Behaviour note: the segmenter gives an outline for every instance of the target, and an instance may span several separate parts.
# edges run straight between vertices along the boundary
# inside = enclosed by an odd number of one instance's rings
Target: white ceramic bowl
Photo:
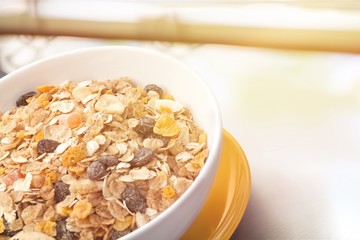
[[[66,80],[75,81],[115,79],[126,75],[142,87],[152,82],[160,86],[167,92],[171,94],[181,103],[190,109],[197,124],[207,132],[210,151],[207,161],[196,180],[180,199],[156,218],[137,230],[127,235],[122,239],[145,239],[150,240],[179,239],[191,224],[202,207],[214,178],[217,169],[222,138],[222,125],[220,111],[213,95],[203,80],[188,67],[178,61],[157,52],[134,47],[106,46],[74,51],[62,54],[39,61],[17,70],[0,79],[0,110],[5,111],[15,105],[16,100],[20,95],[33,90],[38,86],[46,84],[51,85],[60,84]]]

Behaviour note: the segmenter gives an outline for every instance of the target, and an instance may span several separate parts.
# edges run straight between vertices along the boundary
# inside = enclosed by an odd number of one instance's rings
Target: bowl
[[[185,106],[192,112],[195,122],[207,133],[209,150],[209,154],[207,160],[195,181],[177,201],[157,217],[140,228],[125,236],[121,239],[179,239],[192,223],[201,209],[206,199],[218,167],[220,150],[222,142],[222,127],[221,114],[215,98],[203,79],[189,67],[171,57],[155,51],[140,48],[119,46],[103,46],[83,49],[64,53],[41,60],[21,68],[0,79],[0,111],[5,111],[14,106],[17,98],[27,92],[32,91],[37,87],[43,85],[57,85],[67,80],[72,81],[100,80],[115,79],[126,76],[141,86],[149,84],[156,84],[172,95],[176,100]]]

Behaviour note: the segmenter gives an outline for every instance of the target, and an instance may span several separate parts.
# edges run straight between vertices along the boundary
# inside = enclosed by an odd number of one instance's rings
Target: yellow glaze
[[[199,239],[222,239],[226,240],[230,238],[238,225],[245,211],[250,195],[251,184],[250,169],[245,155],[242,149],[235,139],[225,130],[223,130],[223,144],[218,172],[216,176],[208,197],[203,208],[194,222],[182,238],[182,240]]]

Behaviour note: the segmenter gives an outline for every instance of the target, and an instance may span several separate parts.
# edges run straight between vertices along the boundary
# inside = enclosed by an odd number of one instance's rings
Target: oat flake
[[[206,133],[197,127],[190,112],[180,103],[173,99],[165,99],[163,95],[144,87],[138,86],[127,78],[117,80],[74,82],[67,81],[58,86],[43,86],[44,93],[35,95],[26,106],[16,107],[0,116],[0,216],[21,231],[12,238],[17,240],[46,239],[53,239],[57,231],[63,231],[65,238],[76,240],[80,237],[86,239],[99,238],[109,240],[109,233],[114,229],[123,229],[127,232],[132,232],[160,214],[169,207],[187,190],[199,173],[208,153]],[[138,213],[129,211],[123,193],[127,187],[135,188],[134,191],[142,194],[147,205]],[[103,166],[103,177],[90,181],[88,173],[89,166],[95,166],[102,156],[108,156],[120,162]],[[37,143],[43,139],[50,139],[59,142],[54,152],[40,154]],[[152,153],[152,160],[136,166],[133,161],[134,154],[141,149],[149,149]],[[69,119],[69,125],[60,124],[59,117],[74,112],[81,113],[83,118]],[[176,198],[164,199],[160,190],[169,185],[176,191]],[[145,131],[140,131],[139,123],[146,118],[153,119],[157,125],[150,124]],[[128,218],[128,225],[120,226]],[[157,85],[156,90],[163,91]],[[130,208],[133,203],[127,202]],[[72,129],[67,126],[77,126]]]

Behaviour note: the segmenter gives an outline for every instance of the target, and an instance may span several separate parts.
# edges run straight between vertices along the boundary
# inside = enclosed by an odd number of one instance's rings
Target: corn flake
[[[157,120],[153,129],[154,133],[158,134],[162,136],[169,137],[175,136],[180,132],[180,128],[177,124],[174,118],[171,114],[167,113],[164,113],[160,115],[160,116]]]

